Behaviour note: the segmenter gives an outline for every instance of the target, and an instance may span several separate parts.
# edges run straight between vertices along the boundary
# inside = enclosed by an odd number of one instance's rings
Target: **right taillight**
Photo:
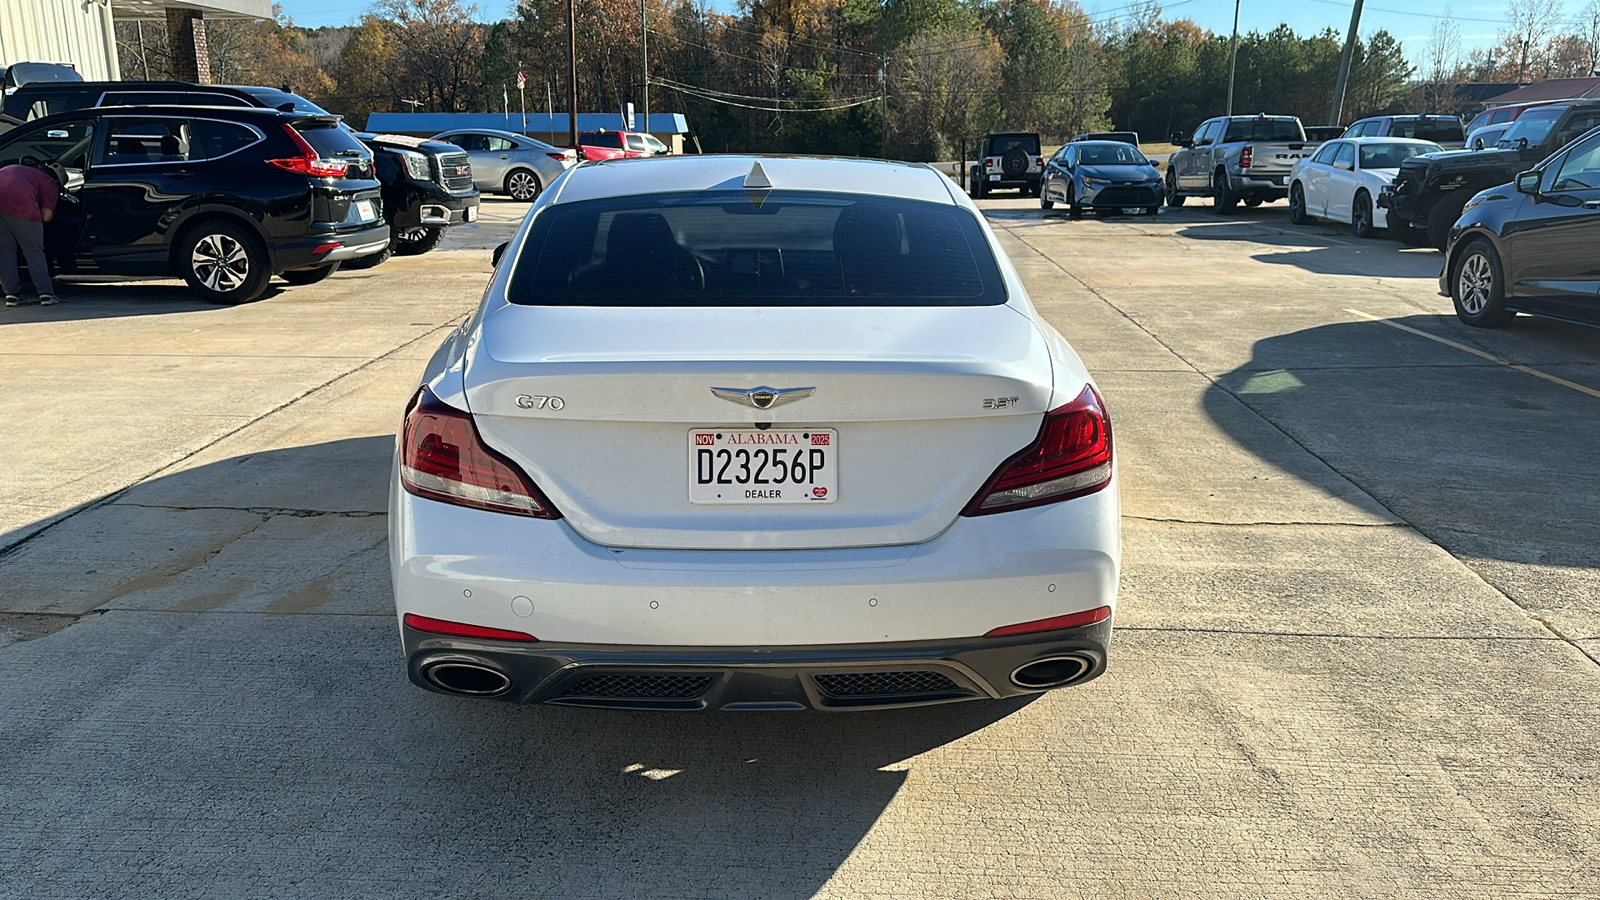
[[[351,165],[349,161],[321,159],[315,149],[290,124],[284,123],[282,127],[292,140],[300,152],[299,156],[281,159],[269,159],[265,161],[270,164],[295,173],[317,177],[345,177]]]
[[[1092,386],[1087,385],[1074,401],[1048,413],[1034,442],[1003,463],[962,514],[974,516],[1019,509],[1061,501],[1089,494],[1104,488],[1111,481],[1113,452],[1110,422],[1101,399]]]
[[[425,387],[416,396],[406,414],[401,437],[401,481],[406,490],[415,495],[457,505],[510,514],[553,519],[561,517],[526,474],[512,461],[483,444],[470,415],[445,404]]]

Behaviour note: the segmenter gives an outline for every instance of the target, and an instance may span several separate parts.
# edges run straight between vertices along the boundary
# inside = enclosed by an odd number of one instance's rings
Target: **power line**
[[[652,79],[651,83],[698,99],[730,106],[774,113],[817,112],[837,111],[880,101],[878,96],[856,98],[846,101],[824,100],[809,101],[793,100],[776,100],[770,98],[736,95],[714,96],[701,89],[671,81]],[[834,105],[822,107],[787,107],[772,105],[760,105],[738,102],[727,97],[734,97],[770,103],[829,102]]]

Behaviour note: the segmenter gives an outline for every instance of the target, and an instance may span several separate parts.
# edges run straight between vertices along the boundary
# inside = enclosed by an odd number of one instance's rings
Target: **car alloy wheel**
[[[1494,275],[1492,265],[1483,252],[1475,249],[1467,255],[1459,267],[1457,281],[1458,298],[1464,311],[1472,315],[1481,315],[1488,307],[1494,286]]]
[[[204,236],[196,243],[191,253],[191,267],[198,281],[209,290],[224,294],[238,290],[250,277],[250,256],[241,242],[232,236],[224,233],[212,233]]]
[[[1306,203],[1302,186],[1297,181],[1291,188],[1289,200],[1289,219],[1292,224],[1301,225],[1306,224],[1310,221],[1306,211]]]
[[[1170,207],[1181,207],[1185,201],[1185,197],[1178,190],[1175,175],[1169,167],[1165,180],[1165,204]]]
[[[508,192],[513,199],[520,202],[527,202],[536,199],[540,192],[540,187],[537,179],[530,172],[519,170],[511,174],[507,180]]]
[[[1358,193],[1354,201],[1352,221],[1352,232],[1355,237],[1363,239],[1369,238],[1374,235],[1373,214],[1371,201],[1367,193]]]

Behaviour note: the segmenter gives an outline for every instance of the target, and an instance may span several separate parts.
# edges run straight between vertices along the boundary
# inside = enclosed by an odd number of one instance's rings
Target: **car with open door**
[[[56,168],[65,186],[55,219],[44,227],[47,254],[57,275],[179,276],[203,299],[217,303],[241,303],[261,297],[274,274],[295,285],[326,279],[345,261],[382,251],[390,241],[370,151],[339,127],[337,117],[266,109],[170,106],[89,108],[37,119],[0,136],[0,166],[28,158]]]
[[[1099,390],[1071,346],[1038,313],[977,206],[933,167],[885,161],[720,155],[670,157],[648,165],[593,163],[570,169],[532,210],[499,260],[478,308],[434,353],[402,413],[390,492],[390,573],[409,678],[429,691],[514,702],[654,710],[854,710],[1012,697],[1083,683],[1105,671],[1120,565],[1119,501],[1110,417]]]

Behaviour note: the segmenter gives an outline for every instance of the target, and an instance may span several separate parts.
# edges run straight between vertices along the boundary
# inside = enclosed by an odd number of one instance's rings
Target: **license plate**
[[[689,433],[689,501],[696,504],[766,504],[829,503],[837,500],[837,433],[831,429],[695,429]]]
[[[1142,208],[1136,207],[1125,207],[1121,210],[1124,215],[1135,215],[1143,212]]]
[[[366,222],[375,220],[377,217],[373,202],[369,200],[357,200],[355,205],[359,221]]]
[[[1000,174],[990,174],[987,178],[991,181],[1000,181],[1002,177]]]
[[[465,209],[464,220],[467,223],[475,222],[478,216],[478,207],[468,207]]]

